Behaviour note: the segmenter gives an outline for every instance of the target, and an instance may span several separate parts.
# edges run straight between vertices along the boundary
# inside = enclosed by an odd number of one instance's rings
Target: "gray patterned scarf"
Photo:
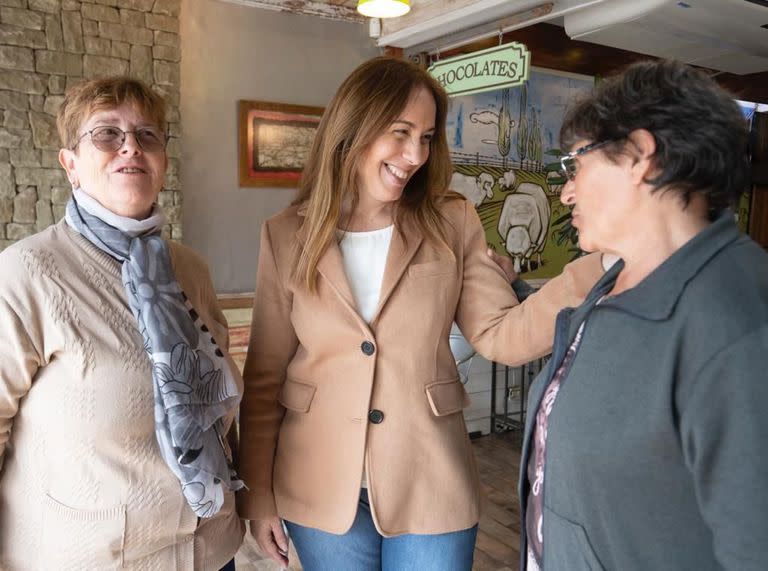
[[[239,404],[237,385],[219,347],[176,281],[167,243],[158,234],[166,219],[157,205],[149,219],[141,221],[120,217],[108,210],[80,189],[75,189],[67,207],[66,222],[97,247],[122,263],[122,278],[129,304],[144,341],[144,347],[151,361],[155,406],[155,431],[162,457],[179,480],[187,503],[199,517],[213,517],[223,505],[225,489],[237,490],[245,486],[226,459],[222,418]]]

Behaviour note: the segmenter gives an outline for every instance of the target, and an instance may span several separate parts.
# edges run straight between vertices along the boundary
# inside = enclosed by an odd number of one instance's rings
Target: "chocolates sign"
[[[472,94],[507,87],[511,87],[523,84],[528,78],[530,66],[530,53],[525,45],[515,42],[435,62],[427,69],[441,84],[451,96]]]

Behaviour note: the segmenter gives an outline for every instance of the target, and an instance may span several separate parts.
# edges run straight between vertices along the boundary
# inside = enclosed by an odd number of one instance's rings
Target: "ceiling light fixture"
[[[388,18],[402,16],[406,14],[410,11],[410,0],[358,0],[357,11],[366,17],[375,18]]]

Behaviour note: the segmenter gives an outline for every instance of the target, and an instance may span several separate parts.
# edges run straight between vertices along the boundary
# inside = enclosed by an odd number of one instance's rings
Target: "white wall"
[[[247,292],[253,289],[258,250],[259,232],[262,222],[289,204],[296,189],[238,188],[237,101],[243,99],[321,106],[326,105],[343,79],[360,63],[379,54],[364,25],[271,11],[214,0],[183,1],[180,20],[182,52],[181,71],[181,109],[183,129],[182,174],[184,243],[198,251],[208,261],[217,292]]]

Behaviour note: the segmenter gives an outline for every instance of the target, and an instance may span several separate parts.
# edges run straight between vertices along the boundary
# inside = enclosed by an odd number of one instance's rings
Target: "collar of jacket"
[[[670,317],[686,286],[715,255],[730,244],[739,239],[740,235],[731,210],[726,209],[715,221],[681,247],[635,287],[615,296],[605,299],[601,306],[615,308],[648,320],[662,321]],[[592,302],[583,305],[592,305],[612,288],[618,274],[623,267],[623,262],[618,262],[599,281],[586,299]]]
[[[301,245],[305,244],[307,235],[307,229],[304,221],[308,208],[308,204],[306,200],[296,206],[296,214],[301,220],[296,235],[297,239]]]
[[[375,325],[380,313],[404,274],[423,241],[423,235],[416,225],[408,217],[404,217],[400,230],[396,228],[392,235],[381,286],[378,306],[369,325],[360,318],[356,308],[356,303],[344,269],[341,249],[336,241],[332,242],[319,260],[317,268],[319,274],[326,280],[348,308],[355,314],[366,329]],[[299,242],[302,246],[306,241],[306,227],[302,221],[296,235]],[[299,204],[296,211],[297,216],[305,218],[307,210],[307,202]]]

